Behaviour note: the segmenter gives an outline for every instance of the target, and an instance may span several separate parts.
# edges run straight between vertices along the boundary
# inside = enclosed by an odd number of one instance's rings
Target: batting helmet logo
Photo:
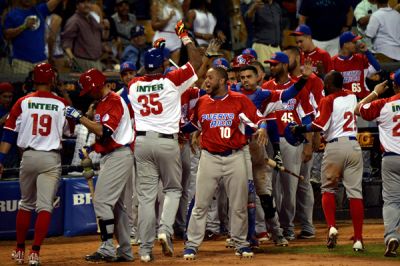
[[[239,55],[234,58],[232,62],[232,67],[235,68],[239,68],[248,65],[254,61],[254,57],[251,55],[246,54],[244,55]]]
[[[101,90],[105,83],[106,79],[102,72],[94,68],[92,68],[83,73],[80,77],[79,82],[80,86],[82,87],[82,91],[80,92],[80,96],[81,96],[87,93],[92,90]]]
[[[286,127],[284,131],[284,136],[287,142],[293,146],[298,146],[303,143],[305,142],[305,137],[302,135],[304,134],[293,134],[291,128],[292,127],[296,125],[298,125],[294,122],[290,122]]]
[[[52,66],[48,63],[40,63],[35,66],[33,70],[33,79],[34,83],[47,84],[53,83],[55,79],[55,72]]]

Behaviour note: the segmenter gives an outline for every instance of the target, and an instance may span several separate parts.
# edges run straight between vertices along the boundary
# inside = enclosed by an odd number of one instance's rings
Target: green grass
[[[351,245],[338,245],[334,250],[328,250],[325,245],[313,245],[305,246],[283,247],[278,247],[268,248],[267,253],[272,254],[280,254],[284,253],[291,254],[319,254],[329,256],[345,256],[362,258],[366,258],[387,259],[393,261],[400,261],[400,256],[393,258],[387,258],[383,256],[385,249],[384,244],[367,244],[364,252],[354,252]]]

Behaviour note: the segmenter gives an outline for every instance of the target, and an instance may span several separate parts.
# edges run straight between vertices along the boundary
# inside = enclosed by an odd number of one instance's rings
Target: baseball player
[[[315,45],[312,39],[312,33],[310,27],[304,24],[300,24],[290,35],[295,36],[295,40],[297,45],[301,50],[301,65],[304,65],[305,60],[311,60],[313,67],[314,72],[321,77],[322,77],[327,73],[332,70],[332,62],[331,57],[328,52],[316,46]]]
[[[363,165],[361,148],[356,138],[357,130],[354,112],[357,102],[356,96],[353,92],[343,89],[344,79],[340,72],[332,71],[325,76],[324,83],[325,96],[320,102],[316,119],[311,123],[300,126],[293,126],[292,131],[296,134],[314,131],[322,131],[324,137],[327,143],[322,161],[321,180],[322,205],[329,231],[328,234],[327,246],[329,250],[335,247],[338,233],[335,216],[336,207],[335,194],[338,188],[338,182],[342,179],[348,197],[350,201],[350,211],[353,224],[354,233],[353,238],[354,243],[353,248],[354,251],[363,251],[362,230],[364,212],[362,192],[362,179]]]
[[[171,238],[173,231],[173,226],[180,200],[182,189],[181,183],[182,169],[178,141],[179,123],[181,112],[180,98],[182,93],[192,85],[197,79],[195,71],[199,68],[201,60],[200,55],[187,33],[184,25],[181,21],[176,24],[176,32],[188,50],[189,62],[180,68],[170,72],[164,76],[163,55],[162,48],[152,48],[145,53],[145,76],[132,79],[129,89],[129,95],[135,115],[135,122],[137,134],[135,149],[137,188],[139,203],[139,237],[142,243],[139,250],[141,262],[148,262],[153,260],[152,250],[155,237],[155,213],[154,206],[157,194],[159,180],[161,179],[165,196],[158,235],[165,256],[173,256],[173,248]]]
[[[201,128],[201,145],[202,149],[196,181],[196,201],[191,215],[187,232],[188,240],[185,244],[184,259],[194,259],[204,236],[206,221],[207,210],[219,182],[223,183],[230,201],[231,225],[231,236],[235,241],[236,255],[246,258],[254,256],[246,240],[247,226],[247,198],[238,195],[248,195],[247,178],[246,161],[243,149],[247,142],[244,130],[244,124],[260,123],[264,119],[248,98],[241,94],[229,91],[226,84],[228,77],[224,69],[216,67],[207,71],[205,83],[207,95],[200,98],[195,107],[191,121],[193,129]],[[261,128],[256,132],[260,144],[264,144],[266,135],[265,129]]]
[[[311,168],[313,164],[313,157],[309,158],[304,156],[301,164],[300,173],[305,179],[297,183],[296,200],[296,215],[301,225],[301,230],[297,238],[302,239],[306,239],[315,238],[315,229],[313,225],[313,217],[314,196],[312,187],[310,182]],[[310,102],[313,108],[313,119],[315,116],[318,108],[318,104],[324,95],[323,90],[323,82],[316,74],[311,74],[308,78],[307,82],[304,87],[304,90],[307,91]],[[289,68],[291,79],[298,80],[302,75],[300,63],[300,53],[298,47],[288,47],[283,51],[289,56]],[[315,132],[310,143],[304,145],[303,151],[306,149],[311,149],[314,151],[318,149],[320,144],[320,132]],[[305,62],[311,62],[314,67],[314,64],[309,58]],[[310,140],[312,136],[308,136]]]
[[[297,96],[286,103],[285,107],[280,110],[275,111],[276,119],[278,125],[278,129],[280,137],[280,148],[284,166],[291,163],[290,169],[299,175],[302,160],[307,161],[311,159],[312,151],[309,147],[301,145],[295,147],[288,143],[284,137],[284,128],[291,122],[296,121],[298,124],[310,122],[313,109],[309,100],[309,91],[303,90]],[[298,179],[296,179],[286,173],[280,173],[280,177],[277,181],[277,191],[282,192],[277,194],[277,203],[280,221],[282,227],[284,231],[283,233],[286,239],[290,241],[295,239],[294,228],[294,222],[296,207],[296,193],[298,185]],[[289,75],[289,58],[284,52],[278,52],[269,60],[264,61],[270,64],[272,74],[275,78],[262,85],[263,89],[274,90],[281,90],[287,88],[295,82]]]
[[[37,211],[33,241],[29,256],[29,265],[39,265],[39,254],[42,243],[48,231],[53,205],[61,174],[61,159],[60,154],[62,134],[67,123],[62,111],[67,104],[66,100],[53,94],[50,89],[55,81],[55,73],[52,66],[47,63],[42,63],[35,66],[33,70],[33,79],[35,92],[21,98],[14,104],[6,121],[0,146],[0,175],[3,171],[5,156],[16,141],[17,146],[23,150],[19,176],[21,195],[16,221],[16,235],[17,245],[13,257],[17,264],[24,264],[25,242],[31,219],[32,210]],[[70,127],[69,136],[74,129]]]
[[[344,88],[353,91],[356,95],[358,99],[362,99],[368,95],[369,91],[365,83],[365,78],[370,77],[381,69],[379,63],[368,49],[365,43],[360,42],[356,42],[363,37],[354,35],[352,32],[348,31],[341,34],[339,41],[340,41],[340,49],[339,54],[332,57],[333,70],[341,72],[344,78]],[[363,53],[357,53],[357,48]]]
[[[101,244],[97,251],[90,255],[86,255],[86,260],[95,262],[99,261],[116,262],[134,261],[129,238],[131,229],[129,225],[129,220],[125,202],[124,201],[129,179],[132,179],[132,170],[134,166],[133,154],[130,145],[134,141],[133,127],[129,110],[125,102],[119,95],[115,93],[105,84],[106,78],[98,69],[89,69],[80,76],[79,82],[82,87],[81,96],[86,94],[98,101],[93,121],[82,115],[75,109],[69,105],[66,109],[65,115],[76,120],[86,127],[96,135],[96,142],[90,147],[85,148],[84,152],[88,153],[92,150],[103,155],[100,162],[100,170],[95,189],[93,203],[100,230]],[[115,231],[119,246],[116,251],[113,242],[113,237]]]
[[[382,179],[383,191],[382,193],[384,202],[383,211],[383,216],[385,229],[384,240],[386,247],[384,256],[389,257],[396,257],[400,239],[400,229],[399,225],[400,217],[400,208],[399,204],[400,198],[400,184],[399,180],[400,172],[399,162],[400,150],[400,69],[394,75],[393,87],[395,95],[389,98],[383,99],[377,99],[387,88],[387,81],[377,85],[373,91],[356,106],[355,115],[359,115],[364,119],[370,121],[376,119],[379,130],[379,138],[383,149],[382,168]]]

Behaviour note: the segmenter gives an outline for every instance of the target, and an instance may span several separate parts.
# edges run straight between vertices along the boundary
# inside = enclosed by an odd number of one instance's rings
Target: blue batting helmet
[[[294,122],[290,122],[286,127],[284,131],[284,136],[287,142],[293,146],[298,146],[303,143],[305,142],[305,138],[303,134],[293,134],[291,130],[291,127],[295,126],[298,124]]]
[[[145,52],[144,57],[144,64],[145,68],[155,69],[160,67],[162,66],[164,61],[164,57],[163,50],[158,48],[152,48]]]

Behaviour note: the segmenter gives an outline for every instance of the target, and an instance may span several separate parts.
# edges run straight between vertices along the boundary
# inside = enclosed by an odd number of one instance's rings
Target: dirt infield
[[[156,265],[273,265],[339,265],[343,266],[348,265],[354,266],[361,265],[400,265],[400,258],[383,258],[384,249],[383,240],[383,226],[382,221],[373,220],[375,221],[368,221],[364,227],[364,242],[367,250],[362,254],[353,254],[350,245],[344,254],[338,250],[325,253],[324,248],[322,252],[314,254],[305,251],[308,247],[313,248],[325,244],[326,232],[324,225],[320,224],[317,225],[317,235],[316,239],[308,240],[297,240],[290,242],[290,246],[285,248],[276,248],[271,241],[261,245],[261,253],[257,253],[253,259],[240,259],[234,256],[234,250],[225,248],[225,241],[221,239],[217,241],[206,241],[202,245],[197,258],[195,261],[185,261],[182,259],[183,241],[174,241],[175,253],[175,258],[162,257],[161,248],[157,243],[154,249],[155,262],[150,263]],[[91,253],[97,249],[99,243],[98,236],[70,237],[55,237],[46,240],[41,252],[41,259],[42,265],[94,265],[86,261],[82,258],[87,254]],[[14,242],[10,241],[0,241],[0,265],[16,265],[9,257],[14,246]],[[351,244],[352,227],[349,222],[343,222],[339,224],[339,237],[338,244],[339,246]],[[141,264],[138,259],[138,247],[133,247],[135,258],[134,263],[113,263],[117,265],[124,265]],[[378,243],[378,254],[374,257],[368,249],[368,245],[376,247]],[[114,265],[110,263],[100,263],[103,264]]]

